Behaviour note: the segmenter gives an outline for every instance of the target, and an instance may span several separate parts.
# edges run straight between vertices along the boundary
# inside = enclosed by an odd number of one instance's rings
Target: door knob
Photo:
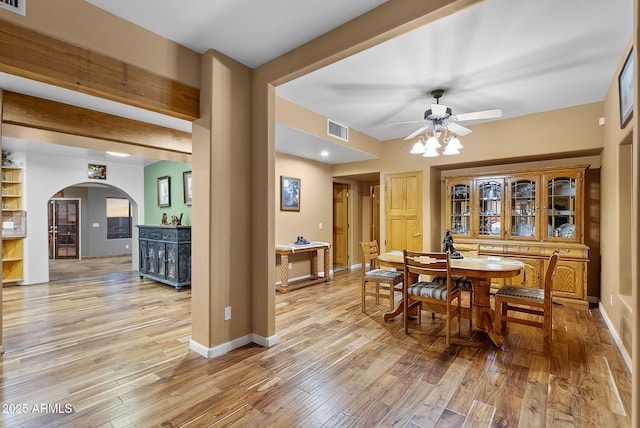
[[[415,234],[414,233],[413,237],[420,237],[421,235],[421,233],[419,232]]]

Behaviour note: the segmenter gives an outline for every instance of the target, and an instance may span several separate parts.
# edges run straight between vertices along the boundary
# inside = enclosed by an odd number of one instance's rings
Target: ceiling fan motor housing
[[[444,120],[450,117],[452,113],[451,107],[447,107],[446,112],[444,116],[435,115],[433,114],[431,109],[426,110],[424,113],[424,119],[427,120],[433,121],[438,120]]]

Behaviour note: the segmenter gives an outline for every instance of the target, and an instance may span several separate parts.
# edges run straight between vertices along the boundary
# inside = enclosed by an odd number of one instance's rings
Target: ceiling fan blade
[[[458,114],[454,116],[457,121],[463,121],[476,120],[497,118],[502,117],[502,109],[491,109],[489,110],[480,111]]]
[[[418,129],[406,137],[405,136],[404,140],[408,140],[413,138],[415,137],[426,130],[428,127],[428,125],[426,125]]]
[[[464,136],[469,134],[473,131],[465,127],[454,122],[451,122],[446,125],[448,130],[457,135],[458,136]]]
[[[421,123],[425,121],[422,119],[420,120],[405,121],[395,122],[386,122],[382,124],[386,126],[389,125],[397,125],[406,124]]]

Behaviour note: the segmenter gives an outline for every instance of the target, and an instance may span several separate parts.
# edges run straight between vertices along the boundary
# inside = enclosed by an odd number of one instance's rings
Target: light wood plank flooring
[[[222,426],[255,427],[356,427],[389,426],[428,427],[630,427],[631,377],[598,311],[556,306],[551,356],[543,355],[541,332],[524,326],[512,326],[503,350],[495,348],[480,332],[470,336],[467,321],[463,320],[463,335],[447,348],[444,343],[443,319],[424,316],[422,326],[405,336],[400,319],[385,323],[381,317],[386,308],[368,299],[368,314],[360,312],[359,271],[338,273],[333,281],[276,296],[278,345],[268,349],[251,344],[216,359],[206,359],[189,350],[190,320],[190,289],[177,292],[171,287],[146,280],[140,281],[134,271],[83,279],[4,289],[4,354],[0,367],[2,372],[0,425],[4,427],[191,427]]]

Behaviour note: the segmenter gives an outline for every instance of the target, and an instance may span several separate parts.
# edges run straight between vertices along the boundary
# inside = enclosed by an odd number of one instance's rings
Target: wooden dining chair
[[[559,256],[557,250],[549,257],[548,266],[545,272],[543,289],[529,287],[506,285],[501,287],[495,294],[496,324],[502,334],[506,333],[506,324],[510,322],[531,326],[542,329],[543,335],[543,348],[545,353],[549,352],[552,333],[552,317],[553,295],[552,284]],[[534,315],[536,317],[513,316],[518,313]],[[509,315],[509,311],[517,313]]]
[[[369,241],[367,242],[361,242],[362,269],[361,270],[361,306],[362,312],[365,312],[366,297],[371,296],[376,298],[376,304],[379,304],[380,298],[389,299],[390,310],[393,310],[395,305],[394,301],[395,291],[402,291],[401,285],[403,281],[404,275],[402,271],[387,269],[381,269],[378,262],[379,248],[376,241]],[[375,283],[375,289],[370,290],[366,287],[370,283]]]
[[[462,316],[469,319],[471,330],[473,327],[472,323],[473,299],[473,285],[471,280],[465,275],[452,274],[451,277],[452,281],[459,287],[462,292],[468,292],[469,298],[468,312],[466,309],[462,314]],[[454,245],[455,250],[465,257],[479,257],[479,243],[461,243]],[[433,278],[433,282],[440,282],[444,283],[447,277],[441,276]]]
[[[461,309],[460,305],[461,295],[460,289],[451,279],[450,254],[438,252],[419,252],[409,251],[404,249],[404,270],[405,282],[403,288],[404,319],[405,333],[409,333],[409,312],[413,313],[413,309],[417,307],[417,323],[421,324],[421,313],[422,309],[445,314],[446,318],[446,344],[450,345],[451,327],[451,321],[457,317],[458,321],[458,337],[460,337],[460,323]],[[438,276],[447,278],[445,282],[433,282],[432,279]]]

